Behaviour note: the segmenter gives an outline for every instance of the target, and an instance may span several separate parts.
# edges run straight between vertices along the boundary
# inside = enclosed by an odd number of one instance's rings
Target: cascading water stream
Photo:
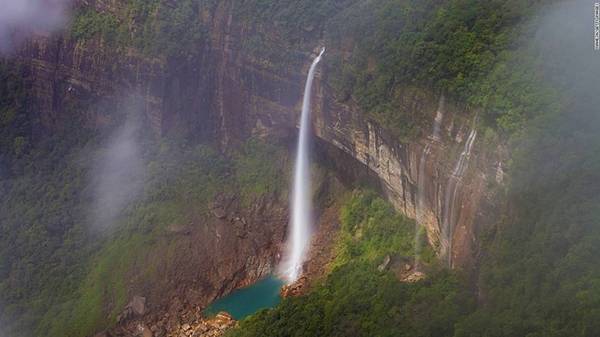
[[[415,221],[415,237],[414,241],[415,251],[415,258],[414,265],[416,270],[419,270],[420,264],[420,257],[422,248],[421,241],[421,228],[425,220],[424,214],[425,206],[425,186],[426,182],[425,177],[425,169],[427,158],[431,149],[431,145],[429,142],[425,147],[421,156],[418,169],[417,194],[416,223]]]
[[[311,190],[309,156],[310,127],[311,111],[311,100],[312,84],[314,79],[316,67],[320,61],[325,49],[324,47],[318,56],[313,62],[309,70],[305,87],[301,117],[297,152],[293,183],[293,192],[291,204],[291,216],[290,236],[288,240],[288,255],[285,265],[284,275],[288,283],[293,283],[298,279],[302,272],[302,267],[310,240],[312,210],[311,199]]]
[[[462,152],[452,174],[449,178],[446,190],[445,200],[443,212],[443,220],[441,238],[443,255],[447,258],[449,267],[451,264],[452,239],[456,218],[456,196],[463,176],[466,170],[474,142],[478,132],[473,128],[470,132]]]
[[[416,270],[418,271],[420,264],[420,256],[422,248],[421,245],[421,228],[426,220],[425,218],[426,200],[425,186],[426,186],[425,168],[427,162],[427,158],[431,151],[431,146],[432,142],[429,140],[424,148],[419,162],[417,184],[417,197],[415,239],[414,243],[415,249],[415,261],[414,265]],[[441,95],[433,125],[431,140],[434,141],[440,141],[440,136],[439,135],[445,107],[445,99],[444,95]]]

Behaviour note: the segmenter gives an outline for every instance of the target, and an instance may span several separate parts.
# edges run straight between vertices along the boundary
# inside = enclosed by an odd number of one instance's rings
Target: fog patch
[[[47,34],[62,28],[67,23],[71,0],[0,0],[0,54],[11,52],[24,40],[33,34],[38,33]]]
[[[92,189],[93,193],[92,202],[91,222],[95,230],[105,231],[112,228],[127,206],[137,198],[143,187],[145,176],[145,165],[142,154],[141,135],[141,121],[134,116],[129,116],[125,123],[110,135],[97,156],[92,173]]]
[[[593,50],[594,36],[593,26],[594,18],[594,0],[573,0],[556,4],[545,11],[533,42],[535,49],[538,53],[543,63],[545,75],[554,84],[567,91],[569,96],[574,97],[574,95],[585,96],[589,99],[597,99],[597,88],[600,83],[600,51]]]

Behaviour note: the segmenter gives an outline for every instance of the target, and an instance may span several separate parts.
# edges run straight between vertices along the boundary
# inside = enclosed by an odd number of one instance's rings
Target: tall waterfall
[[[320,61],[325,49],[323,48],[318,56],[313,62],[309,70],[306,82],[304,94],[297,151],[293,184],[293,193],[291,203],[291,218],[290,235],[288,241],[288,246],[285,276],[290,284],[298,279],[302,272],[302,267],[310,240],[312,214],[311,195],[311,189],[309,157],[309,152],[311,109],[311,95],[316,66]]]
[[[456,197],[462,178],[465,173],[475,139],[477,135],[477,131],[473,128],[470,132],[462,152],[452,174],[449,178],[446,190],[445,200],[443,212],[443,220],[441,238],[443,255],[447,258],[449,267],[451,264],[452,239],[456,218]]]
[[[420,265],[421,243],[421,228],[426,220],[424,213],[427,207],[426,202],[426,185],[425,168],[427,162],[427,158],[431,151],[432,142],[428,141],[422,152],[418,167],[417,188],[417,197],[415,238],[414,242],[415,256],[415,267],[418,271]],[[433,141],[440,141],[440,132],[445,106],[445,96],[442,94],[439,101],[438,107],[434,121],[431,139]]]

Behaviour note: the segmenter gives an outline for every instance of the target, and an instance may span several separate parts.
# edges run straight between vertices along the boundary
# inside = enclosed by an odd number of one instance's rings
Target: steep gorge
[[[321,46],[328,46],[315,81],[313,110],[315,198],[321,222],[306,269],[310,288],[301,295],[243,321],[231,336],[327,335],[332,336],[598,336],[599,277],[598,155],[598,59],[589,48],[588,0],[412,0],[266,0],[75,0],[74,22],[62,33],[33,36],[16,52],[0,60],[0,276],[0,335],[88,336],[137,311],[144,295],[149,314],[117,325],[116,335],[140,335],[149,327],[191,335],[185,322],[197,321],[205,304],[271,272],[280,259],[288,219],[288,183],[304,81],[311,59]],[[128,109],[140,113],[139,166],[145,185],[138,199],[127,206],[105,236],[92,234],[86,214],[94,204],[94,168],[110,150],[111,136],[129,119]],[[425,226],[422,234],[414,222],[396,213],[390,205]],[[122,160],[135,151],[125,151],[114,158]],[[422,261],[412,253],[422,251]]]
[[[286,146],[295,136],[299,116],[303,79],[307,68],[296,69],[291,66],[271,67],[266,60],[246,51],[243,43],[257,34],[254,28],[236,20],[235,1],[223,1],[202,9],[198,16],[208,30],[202,45],[193,46],[197,50],[194,57],[156,57],[147,55],[133,47],[115,48],[99,36],[85,40],[77,40],[68,35],[38,36],[26,42],[13,61],[23,66],[23,75],[29,86],[29,110],[33,117],[32,139],[41,139],[58,131],[67,131],[73,125],[96,131],[107,128],[117,120],[116,112],[131,92],[142,96],[142,110],[156,136],[183,135],[187,138],[212,142],[224,152],[229,154],[251,137]],[[327,81],[328,69],[326,65],[316,79],[313,131],[327,145],[325,160],[348,155],[355,160],[345,167],[333,165],[340,175],[361,175],[374,177],[391,203],[409,217],[422,219],[429,241],[440,254],[445,239],[441,237],[444,215],[445,199],[453,170],[464,146],[476,113],[451,102],[446,105],[439,139],[429,139],[429,133],[435,117],[440,94],[427,89],[406,87],[401,96],[403,107],[412,114],[424,116],[430,123],[421,136],[409,142],[403,142],[370,118],[353,103],[340,103]],[[277,258],[287,220],[284,200],[279,196],[272,205],[268,200],[258,200],[255,209],[239,211],[248,215],[229,214],[201,220],[213,233],[184,229],[178,244],[190,246],[177,260],[184,264],[195,256],[211,257],[188,262],[194,271],[180,271],[178,263],[165,274],[165,283],[173,276],[192,288],[178,289],[175,284],[165,287],[195,303],[205,303],[238,287],[252,282],[270,272]],[[478,232],[489,223],[497,191],[494,187],[506,155],[497,155],[483,148],[503,149],[499,144],[475,143],[468,168],[456,193],[456,222],[452,236],[451,263],[453,267],[470,270],[477,266]],[[77,5],[119,17],[123,8],[119,1],[79,1]],[[144,292],[152,303],[167,302],[162,292],[153,292],[156,286],[144,288],[142,280],[131,287],[130,292]],[[304,62],[308,66],[311,54],[306,51],[295,51]],[[225,247],[242,247],[237,251],[230,251],[218,243],[226,241]],[[425,160],[421,160],[424,147],[431,148]],[[316,46],[322,42],[315,38],[307,43]],[[418,194],[425,200],[419,210]],[[206,240],[206,246],[195,245]],[[222,240],[210,241],[222,236]]]

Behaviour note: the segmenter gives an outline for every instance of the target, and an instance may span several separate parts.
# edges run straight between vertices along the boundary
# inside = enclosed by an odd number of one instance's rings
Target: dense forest
[[[398,285],[377,271],[374,263],[363,267],[351,261],[334,269],[325,282],[304,298],[287,300],[277,309],[261,313],[243,322],[231,336],[311,336],[315,335],[364,336],[593,336],[600,334],[599,268],[593,263],[600,255],[597,243],[599,238],[597,173],[598,169],[598,100],[597,89],[599,60],[581,39],[571,36],[585,31],[585,26],[572,21],[585,13],[584,2],[566,2],[540,13],[538,1],[448,1],[432,12],[433,2],[389,1],[378,10],[369,11],[360,6],[356,13],[378,13],[372,16],[355,14],[354,19],[366,21],[355,26],[348,16],[342,16],[341,23],[355,27],[353,36],[365,37],[364,49],[355,46],[351,61],[341,63],[339,78],[333,78],[343,97],[354,99],[378,120],[392,126],[401,125],[399,137],[411,129],[410,116],[402,116],[394,105],[394,94],[399,86],[425,85],[442,90],[482,110],[484,123],[479,127],[498,133],[510,143],[513,153],[510,170],[511,179],[507,194],[511,211],[500,219],[496,228],[483,234],[484,248],[479,276],[475,285],[445,273],[432,273],[427,281],[413,285]],[[378,216],[369,216],[358,221],[365,226]],[[377,59],[374,69],[364,63],[373,58]],[[380,6],[381,2],[361,6]],[[564,28],[555,23],[566,21]]]
[[[589,337],[600,336],[600,185],[599,84],[600,58],[590,48],[591,25],[580,19],[592,11],[591,1],[527,0],[283,0],[234,0],[232,17],[250,30],[252,38],[240,42],[243,52],[263,61],[264,67],[281,74],[306,63],[306,51],[321,43],[328,46],[324,80],[340,103],[357,105],[366,118],[384,126],[398,141],[409,142],[429,131],[429,116],[411,114],[400,101],[405,93],[443,93],[466,109],[478,112],[477,127],[487,143],[504,143],[511,151],[507,184],[501,192],[506,201],[494,227],[481,234],[482,249],[474,278],[460,270],[449,270],[437,262],[433,247],[426,246],[423,255],[427,277],[415,283],[399,282],[393,270],[378,269],[386,255],[397,261],[413,260],[414,222],[397,213],[389,203],[373,192],[361,189],[342,195],[341,225],[328,275],[303,296],[284,299],[280,305],[245,319],[227,336],[466,336]],[[8,58],[0,61],[0,337],[29,336],[86,336],[113,324],[128,298],[123,276],[133,268],[150,279],[159,272],[143,262],[149,249],[171,243],[161,235],[172,222],[188,222],[208,214],[208,206],[218,192],[232,192],[249,202],[264,196],[285,193],[289,168],[287,147],[251,138],[232,151],[223,152],[217,144],[182,135],[151,136],[147,120],[140,118],[133,129],[121,128],[136,111],[125,111],[105,130],[87,130],[76,117],[55,134],[39,136],[39,116],[28,105],[27,67]],[[214,9],[218,2],[210,0],[154,1],[127,0],[118,15],[77,7],[70,25],[62,34],[81,44],[96,40],[124,55],[134,50],[144,57],[163,59],[175,64],[201,58],[202,44],[210,38],[210,24],[199,19],[201,12]],[[128,180],[135,197],[123,195],[127,205],[121,213],[99,218],[88,211],[96,207],[94,169],[111,148],[111,139],[123,133],[141,145],[134,153],[144,174]],[[84,106],[68,105],[72,117]],[[3,330],[19,334],[4,336]]]

